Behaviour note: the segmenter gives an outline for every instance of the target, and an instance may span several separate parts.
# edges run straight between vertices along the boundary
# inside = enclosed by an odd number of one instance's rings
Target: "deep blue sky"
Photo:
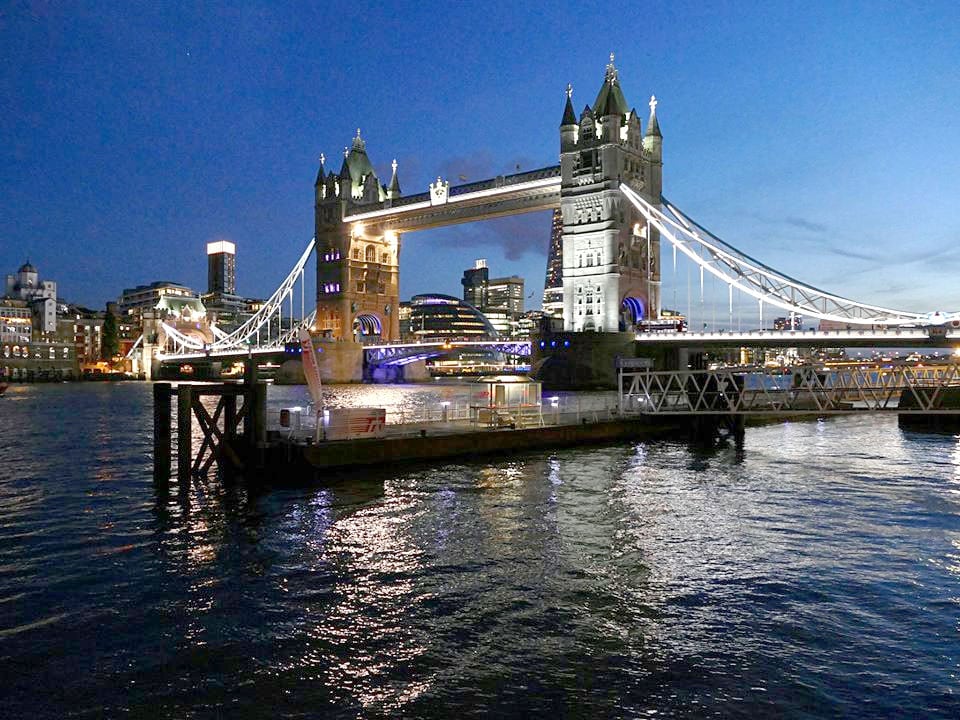
[[[796,277],[863,301],[914,309],[960,309],[956,275],[960,267],[960,11],[955,3],[692,3],[398,3],[378,7],[357,3],[248,3],[242,4],[13,2],[0,12],[0,274],[12,272],[28,257],[71,300],[99,307],[128,286],[169,278],[205,290],[205,242],[224,236],[238,245],[238,291],[266,296],[285,274],[312,234],[312,184],[321,150],[338,169],[343,148],[360,126],[371,157],[387,181],[391,159],[398,158],[404,192],[421,192],[436,175],[477,179],[508,170],[556,163],[565,85],[572,82],[577,110],[596,96],[609,52],[615,51],[626,100],[643,110],[654,92],[664,139],[664,191],[676,204],[739,248]],[[432,290],[460,294],[459,275],[477,257],[487,257],[493,274],[522,274],[539,300],[550,220],[541,214],[405,236],[401,295]]]

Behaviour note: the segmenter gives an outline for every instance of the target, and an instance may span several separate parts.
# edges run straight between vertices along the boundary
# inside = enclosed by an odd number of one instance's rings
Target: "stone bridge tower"
[[[662,139],[656,115],[656,98],[650,97],[650,112],[645,135],[636,109],[628,109],[611,53],[603,84],[592,107],[588,104],[576,119],[570,85],[560,128],[561,150],[561,208],[563,227],[563,270],[564,330],[611,332],[629,330],[640,321],[660,317],[660,233],[648,224],[617,189],[622,181],[657,207],[661,204],[662,174]]]
[[[339,173],[327,172],[322,155],[315,185],[315,228],[317,263],[317,314],[315,326],[317,332],[335,339],[364,342],[399,341],[399,266],[400,238],[395,232],[370,233],[362,222],[347,224],[342,218],[363,211],[365,206],[383,207],[401,196],[396,161],[393,162],[393,174],[389,185],[382,185],[367,155],[359,128],[350,148],[344,148],[344,159]]]

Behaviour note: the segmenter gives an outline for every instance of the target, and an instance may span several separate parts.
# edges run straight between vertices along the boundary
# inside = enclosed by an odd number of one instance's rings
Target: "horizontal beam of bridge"
[[[385,203],[372,209],[344,216],[343,221],[347,223],[360,223],[383,231],[408,232],[522,213],[554,209],[560,206],[560,166],[551,166],[533,171],[511,175],[449,188],[449,192],[439,197],[429,192]]]
[[[952,331],[934,335],[927,329],[896,328],[887,330],[789,331],[664,332],[636,333],[636,341],[642,345],[668,345],[693,347],[708,346],[717,347],[740,346],[776,347],[825,346],[829,347],[844,346],[909,347],[934,346],[947,346],[960,342],[960,332]]]
[[[277,354],[282,354],[286,351],[284,345],[274,347],[253,347],[249,349],[237,349],[213,351],[199,351],[190,353],[172,354],[157,354],[156,358],[160,363],[171,362],[178,362],[194,360],[232,358],[245,358],[249,356],[257,356]]]

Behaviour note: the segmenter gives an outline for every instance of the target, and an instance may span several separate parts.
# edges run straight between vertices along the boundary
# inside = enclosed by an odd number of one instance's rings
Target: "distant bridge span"
[[[855,329],[831,331],[810,330],[804,331],[661,332],[638,333],[635,338],[639,345],[706,347],[752,346],[761,347],[947,347],[960,342],[960,331],[952,330],[940,333],[926,329],[894,327],[885,329]]]

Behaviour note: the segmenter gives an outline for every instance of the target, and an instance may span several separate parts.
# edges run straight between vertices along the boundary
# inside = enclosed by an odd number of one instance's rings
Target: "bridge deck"
[[[637,333],[636,340],[640,345],[669,345],[699,347],[746,346],[784,347],[821,346],[835,347],[846,346],[907,347],[946,346],[960,342],[960,332],[954,330],[939,332],[918,328],[896,328],[887,330],[849,330],[827,331],[814,330],[802,331],[781,331],[661,332]]]

